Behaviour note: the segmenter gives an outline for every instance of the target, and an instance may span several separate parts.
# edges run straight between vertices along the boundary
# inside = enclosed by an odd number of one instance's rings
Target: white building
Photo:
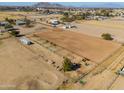
[[[69,23],[66,23],[62,28],[66,29],[75,28],[77,27]]]
[[[50,22],[50,23],[54,25],[58,25],[59,23],[59,21],[55,19],[51,19]]]
[[[31,45],[32,43],[29,39],[25,37],[22,37],[18,40],[22,41],[20,42],[26,45]]]

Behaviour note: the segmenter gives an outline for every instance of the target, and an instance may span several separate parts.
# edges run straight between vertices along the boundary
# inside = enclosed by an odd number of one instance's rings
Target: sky
[[[97,8],[98,7],[103,7],[112,8],[110,7],[115,8],[124,8],[124,2],[75,2],[77,3],[73,2],[57,2],[55,3],[61,4],[67,6],[83,7],[90,7],[88,8],[92,7],[90,8],[95,7]],[[0,2],[0,7],[1,5],[4,6],[30,6],[38,2]]]

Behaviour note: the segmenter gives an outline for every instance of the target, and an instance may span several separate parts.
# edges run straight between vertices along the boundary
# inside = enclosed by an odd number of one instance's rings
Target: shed
[[[51,19],[50,22],[50,23],[54,25],[58,25],[59,23],[59,21],[55,19]]]
[[[27,45],[31,45],[32,43],[29,39],[25,37],[21,37],[20,40],[23,44]]]
[[[17,20],[16,23],[16,25],[25,25],[27,23],[21,20]]]

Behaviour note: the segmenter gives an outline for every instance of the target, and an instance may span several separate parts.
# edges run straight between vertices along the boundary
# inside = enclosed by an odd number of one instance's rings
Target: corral
[[[0,44],[0,76],[1,74],[0,81],[0,85],[1,83],[0,89],[56,89],[62,83],[64,79],[64,75],[51,66],[47,64],[43,58],[38,55],[33,53],[24,46],[14,38],[8,38],[10,39],[6,39],[2,40],[2,44]]]
[[[61,32],[47,31],[49,32],[41,32],[34,35],[36,35],[42,38],[50,41],[61,46],[70,51],[74,53],[87,58],[95,62],[99,63],[110,55],[120,47],[120,44],[115,43],[110,41],[106,41],[98,38],[92,37],[86,35],[73,32],[66,31],[65,33],[65,31]]]

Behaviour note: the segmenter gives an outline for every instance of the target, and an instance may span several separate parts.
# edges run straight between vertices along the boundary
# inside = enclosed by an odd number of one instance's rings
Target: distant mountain
[[[55,8],[64,8],[65,6],[60,4],[54,3],[54,4],[46,2],[39,2],[41,3],[34,4],[33,7],[41,7],[39,8],[45,7],[43,8],[47,7],[45,8],[49,7],[48,8],[50,7]]]

